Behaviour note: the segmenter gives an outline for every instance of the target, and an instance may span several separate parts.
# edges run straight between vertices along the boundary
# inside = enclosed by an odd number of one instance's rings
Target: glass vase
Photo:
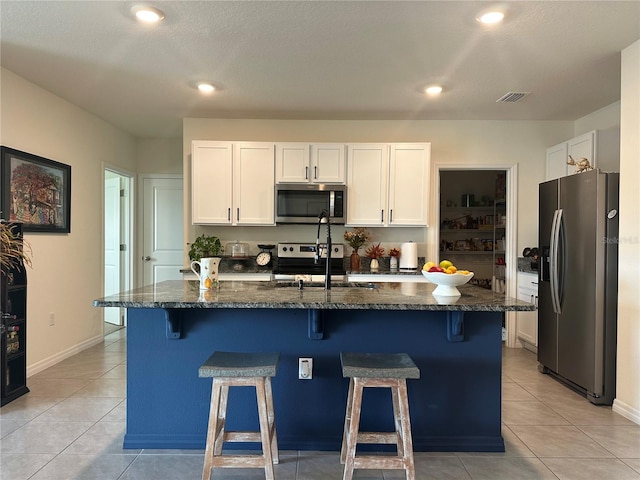
[[[360,270],[360,266],[361,260],[357,249],[354,249],[350,257],[350,271],[356,271]]]

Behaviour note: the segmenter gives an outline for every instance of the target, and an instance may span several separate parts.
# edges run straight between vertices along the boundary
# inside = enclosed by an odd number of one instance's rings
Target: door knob
[[[146,263],[147,262],[151,260],[151,257],[149,256],[145,256],[144,255],[143,259]]]

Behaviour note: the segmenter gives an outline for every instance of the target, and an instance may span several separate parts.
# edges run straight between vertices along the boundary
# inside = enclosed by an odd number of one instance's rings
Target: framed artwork
[[[23,231],[30,232],[70,233],[71,175],[71,166],[38,156],[3,146],[1,150],[0,181],[0,215],[4,220],[23,223]]]

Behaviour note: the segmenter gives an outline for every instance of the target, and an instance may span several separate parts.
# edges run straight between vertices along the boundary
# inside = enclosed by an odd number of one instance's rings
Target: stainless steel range
[[[319,244],[320,248],[320,257],[318,263],[315,263],[316,247],[316,243],[279,243],[277,246],[277,260],[275,263],[273,271],[275,280],[283,280],[294,281],[301,278],[307,281],[324,281],[326,264],[326,243]],[[342,281],[346,280],[346,272],[343,261],[344,255],[344,244],[332,244],[332,249],[330,262],[331,274],[332,280]]]

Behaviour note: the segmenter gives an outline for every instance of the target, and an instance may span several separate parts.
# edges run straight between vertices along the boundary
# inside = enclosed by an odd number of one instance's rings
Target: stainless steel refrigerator
[[[539,267],[538,332],[538,360],[541,372],[551,374],[575,389],[585,394],[592,403],[611,405],[615,396],[618,266],[618,228],[619,174],[592,170],[539,184],[539,246],[541,254]]]

